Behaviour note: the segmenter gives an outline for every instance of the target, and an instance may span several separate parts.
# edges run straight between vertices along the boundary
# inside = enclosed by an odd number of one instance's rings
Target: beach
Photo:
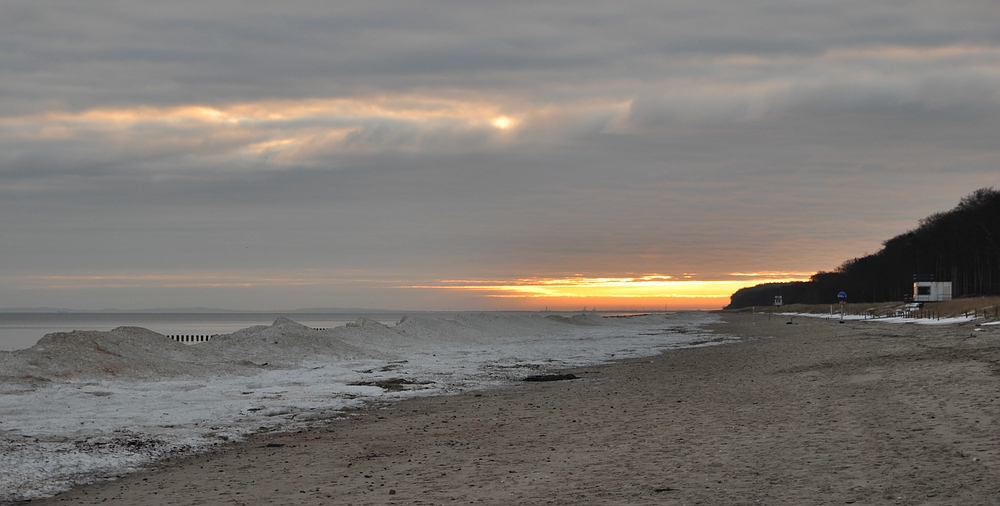
[[[814,318],[726,312],[714,331],[741,337],[738,343],[667,351],[658,356],[561,371],[579,377],[573,380],[521,383],[511,387],[370,405],[295,432],[262,432],[207,454],[157,462],[155,470],[127,475],[115,480],[76,488],[33,504],[317,504],[339,505],[394,504],[1000,504],[1000,326],[899,324]]]

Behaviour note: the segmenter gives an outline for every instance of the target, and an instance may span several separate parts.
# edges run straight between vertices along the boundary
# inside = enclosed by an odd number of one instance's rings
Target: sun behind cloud
[[[513,120],[506,116],[500,116],[492,120],[492,125],[497,128],[503,130],[510,128],[513,124]]]

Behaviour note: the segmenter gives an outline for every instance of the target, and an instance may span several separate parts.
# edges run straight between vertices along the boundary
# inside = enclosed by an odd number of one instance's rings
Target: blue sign
[[[846,292],[841,291],[841,292],[838,293],[838,300],[842,302],[846,301],[847,296]]]

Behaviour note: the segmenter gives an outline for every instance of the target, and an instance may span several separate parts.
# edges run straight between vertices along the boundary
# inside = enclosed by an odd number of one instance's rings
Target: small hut
[[[931,302],[952,300],[952,282],[948,281],[935,281],[933,275],[925,275],[915,274],[913,277],[913,302]]]

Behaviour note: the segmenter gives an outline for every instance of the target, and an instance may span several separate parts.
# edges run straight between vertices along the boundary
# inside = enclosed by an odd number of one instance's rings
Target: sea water
[[[165,337],[163,333],[136,326],[48,334],[28,349],[0,353],[0,502],[46,497],[79,484],[118,477],[169,456],[205,451],[257,431],[290,429],[341,415],[345,409],[370,402],[389,402],[421,395],[444,395],[505,385],[534,374],[628,358],[655,355],[667,349],[721,343],[729,338],[712,334],[704,325],[718,320],[712,313],[683,312],[608,319],[593,313],[572,315],[491,313],[439,315],[406,315],[392,322],[363,317],[336,327],[331,318],[302,318],[309,326],[284,317],[213,337],[208,343],[184,344]],[[178,329],[179,316],[148,320],[153,327]],[[232,324],[218,318],[185,324],[222,327]],[[213,333],[192,328],[191,334]]]

